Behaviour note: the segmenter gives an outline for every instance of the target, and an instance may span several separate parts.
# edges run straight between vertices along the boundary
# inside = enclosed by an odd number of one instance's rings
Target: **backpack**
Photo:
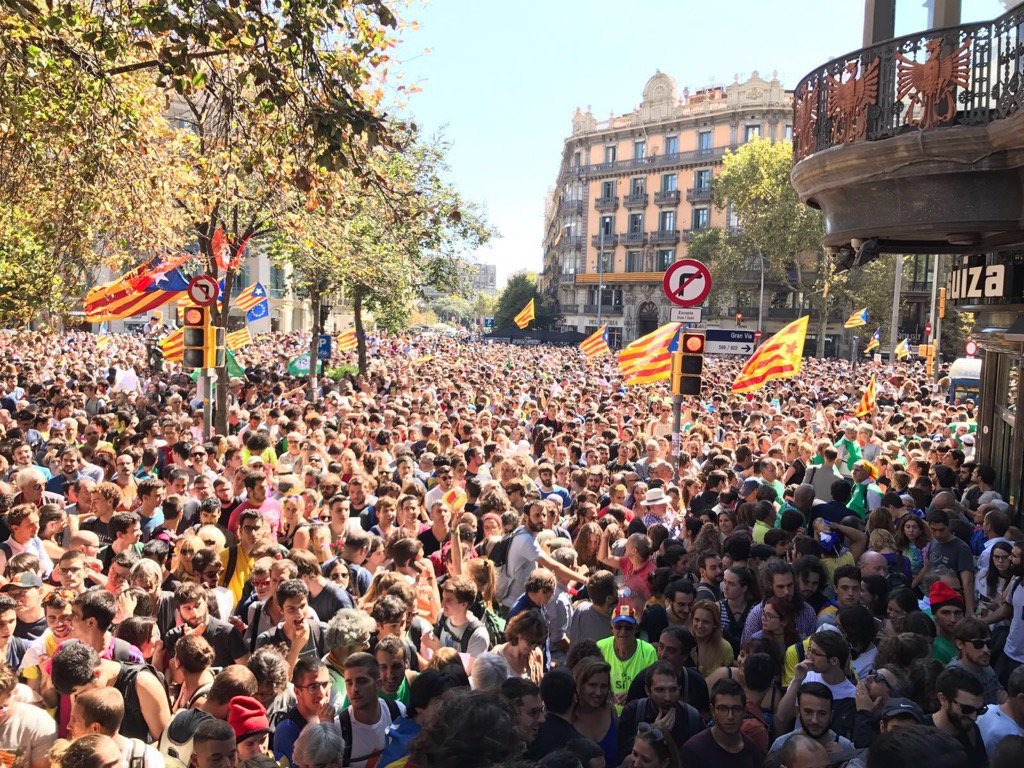
[[[346,708],[339,716],[339,722],[340,728],[345,744],[341,765],[346,766],[350,765],[352,760],[352,740],[353,734],[351,708]],[[401,712],[397,702],[386,699],[380,699],[387,707],[393,724],[401,715]],[[374,755],[368,755],[357,758],[357,759],[369,762]]]
[[[488,556],[494,565],[496,569],[501,569],[507,564],[508,556],[512,541],[515,537],[525,530],[524,526],[519,526],[510,533],[506,535],[493,546]]]
[[[505,635],[506,619],[499,613],[493,609],[487,606],[479,599],[470,606],[470,613],[478,619],[484,625],[487,630],[491,648],[505,642]]]
[[[129,741],[131,744],[131,752],[125,764],[125,768],[144,768],[145,762],[145,754],[146,744],[140,740],[132,737]]]
[[[467,653],[470,640],[475,631],[485,625],[482,622],[470,616],[468,621],[459,640],[459,651],[462,653]],[[445,618],[438,622],[435,628],[435,635],[439,638],[444,630],[447,629],[450,636],[454,639],[454,635],[451,630],[448,620]]]

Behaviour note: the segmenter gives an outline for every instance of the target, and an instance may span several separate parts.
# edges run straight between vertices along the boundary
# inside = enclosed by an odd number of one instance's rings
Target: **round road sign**
[[[689,307],[701,305],[707,297],[711,288],[711,275],[706,265],[697,260],[684,258],[674,263],[666,270],[663,280],[663,289],[669,301],[678,306]]]
[[[969,340],[965,346],[965,352],[968,357],[974,357],[977,353],[978,347],[977,343],[973,340]]]
[[[193,278],[188,285],[187,292],[188,297],[192,303],[201,306],[210,306],[216,302],[219,294],[219,287],[218,283],[214,277],[208,274],[202,274]]]

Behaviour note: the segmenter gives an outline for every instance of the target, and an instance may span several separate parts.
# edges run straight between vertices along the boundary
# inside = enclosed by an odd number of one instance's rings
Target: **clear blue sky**
[[[639,104],[644,84],[658,69],[675,77],[679,91],[745,78],[755,69],[767,80],[776,69],[784,87],[791,88],[814,66],[862,46],[863,0],[524,0],[436,0],[426,5],[414,2],[404,15],[418,22],[419,30],[406,30],[395,68],[405,82],[416,82],[423,90],[408,98],[408,111],[427,133],[441,132],[450,143],[451,180],[465,197],[481,204],[501,236],[476,254],[477,260],[498,265],[499,287],[514,271],[541,270],[544,198],[554,183],[574,109],[590,105],[598,120],[633,110]],[[898,0],[897,36],[926,28],[928,15],[922,0]],[[1004,12],[999,0],[963,0],[963,22],[992,19]]]

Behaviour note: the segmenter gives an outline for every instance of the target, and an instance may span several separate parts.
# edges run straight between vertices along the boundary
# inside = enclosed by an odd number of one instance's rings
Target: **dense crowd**
[[[308,336],[265,334],[238,353],[246,375],[228,381],[226,432],[204,439],[202,404],[191,378],[171,363],[152,371],[145,336],[5,332],[0,344],[0,760],[33,768],[269,768],[487,767],[604,768],[904,767],[913,759],[937,768],[1024,766],[1024,535],[992,469],[975,460],[975,404],[953,401],[912,362],[889,365],[806,359],[801,374],[746,397],[729,393],[741,360],[709,357],[702,396],[684,401],[679,455],[672,453],[672,405],[664,386],[623,387],[611,355],[588,362],[577,349],[491,345],[445,336],[370,336],[366,376],[320,379],[315,394],[288,373],[288,361],[308,348]],[[877,406],[864,418],[854,416],[869,375],[878,375]]]

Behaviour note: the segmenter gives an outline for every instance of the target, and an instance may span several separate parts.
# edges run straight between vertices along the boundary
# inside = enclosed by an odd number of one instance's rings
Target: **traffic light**
[[[941,320],[946,318],[946,287],[942,287],[938,289],[938,316]]]
[[[183,366],[187,368],[204,368],[206,361],[206,343],[210,322],[210,312],[207,307],[187,307],[183,314]]]
[[[673,357],[672,384],[672,390],[674,394],[694,396],[700,396],[704,362],[705,334],[698,332],[685,332],[681,335],[678,353]]]

